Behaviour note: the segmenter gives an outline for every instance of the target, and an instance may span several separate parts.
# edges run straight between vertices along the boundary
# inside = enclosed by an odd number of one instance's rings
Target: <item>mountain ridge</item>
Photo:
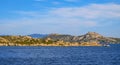
[[[105,37],[99,34],[100,33],[93,32],[89,32],[83,35],[78,36],[66,35],[62,34],[64,35],[60,34],[55,35],[57,34],[51,34],[44,38],[50,38],[54,40],[62,40],[66,42],[85,42],[96,41],[101,43],[120,43],[120,41],[118,42],[118,41],[120,38],[119,38]],[[118,40],[117,41],[117,39],[118,39]]]
[[[112,44],[120,43],[120,38],[105,37],[95,32],[89,32],[85,34],[80,36],[67,35],[61,34],[49,34],[49,35],[42,38],[34,38],[30,36],[20,36],[22,35],[14,36],[9,35],[7,36],[0,36],[0,46],[101,46],[106,45],[111,43]]]

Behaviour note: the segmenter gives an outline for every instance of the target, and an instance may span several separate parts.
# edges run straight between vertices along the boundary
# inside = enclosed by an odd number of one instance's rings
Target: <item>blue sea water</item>
[[[112,45],[109,47],[16,47],[18,46],[12,47],[6,47],[4,46],[0,47],[0,65],[120,65],[120,44],[114,44],[116,45]]]

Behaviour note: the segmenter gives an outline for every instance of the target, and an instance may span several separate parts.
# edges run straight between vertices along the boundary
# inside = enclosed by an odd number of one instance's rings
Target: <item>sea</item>
[[[110,47],[106,47],[102,46],[101,47],[93,46],[88,46],[90,47],[85,46],[71,47],[73,46],[69,47],[54,47],[46,46],[48,47],[36,46],[37,47],[33,46],[26,46],[22,47],[16,46],[1,46],[0,49],[0,65],[120,65],[120,44],[111,44]]]

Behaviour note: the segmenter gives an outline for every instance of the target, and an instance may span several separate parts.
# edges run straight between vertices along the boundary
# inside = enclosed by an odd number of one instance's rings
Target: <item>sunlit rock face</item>
[[[0,46],[99,46],[110,43],[120,43],[120,39],[119,38],[115,38],[105,37],[95,32],[89,32],[85,34],[80,36],[65,35],[63,34],[51,34],[45,38],[33,38],[29,36],[19,36],[21,35],[17,36],[0,36]]]
[[[68,42],[100,42],[104,43],[102,42],[107,43],[116,43],[117,42],[115,38],[106,37],[99,34],[100,33],[93,32],[89,32],[85,34],[80,36],[64,35],[60,34],[62,35],[55,35],[57,34],[51,35],[49,35],[45,38],[50,38],[54,40],[62,40]]]
[[[85,36],[88,38],[99,38],[103,37],[103,36],[95,32],[88,32]]]

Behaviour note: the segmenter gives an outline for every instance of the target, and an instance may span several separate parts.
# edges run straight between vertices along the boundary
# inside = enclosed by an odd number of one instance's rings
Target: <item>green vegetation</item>
[[[33,38],[29,36],[0,36],[0,46],[99,46],[110,43],[120,43],[120,39],[118,38],[103,37],[103,36],[97,33],[93,32],[90,32],[86,34],[81,36],[75,36],[67,35],[53,34],[50,35],[45,38]]]
[[[87,34],[79,36],[63,35],[62,35],[58,34],[60,35],[52,34],[50,35],[45,38],[50,38],[55,41],[58,40],[62,40],[66,42],[81,42],[79,43],[86,42],[93,42],[106,43],[120,43],[120,38],[115,38],[105,37],[97,33],[93,32],[88,32]]]

